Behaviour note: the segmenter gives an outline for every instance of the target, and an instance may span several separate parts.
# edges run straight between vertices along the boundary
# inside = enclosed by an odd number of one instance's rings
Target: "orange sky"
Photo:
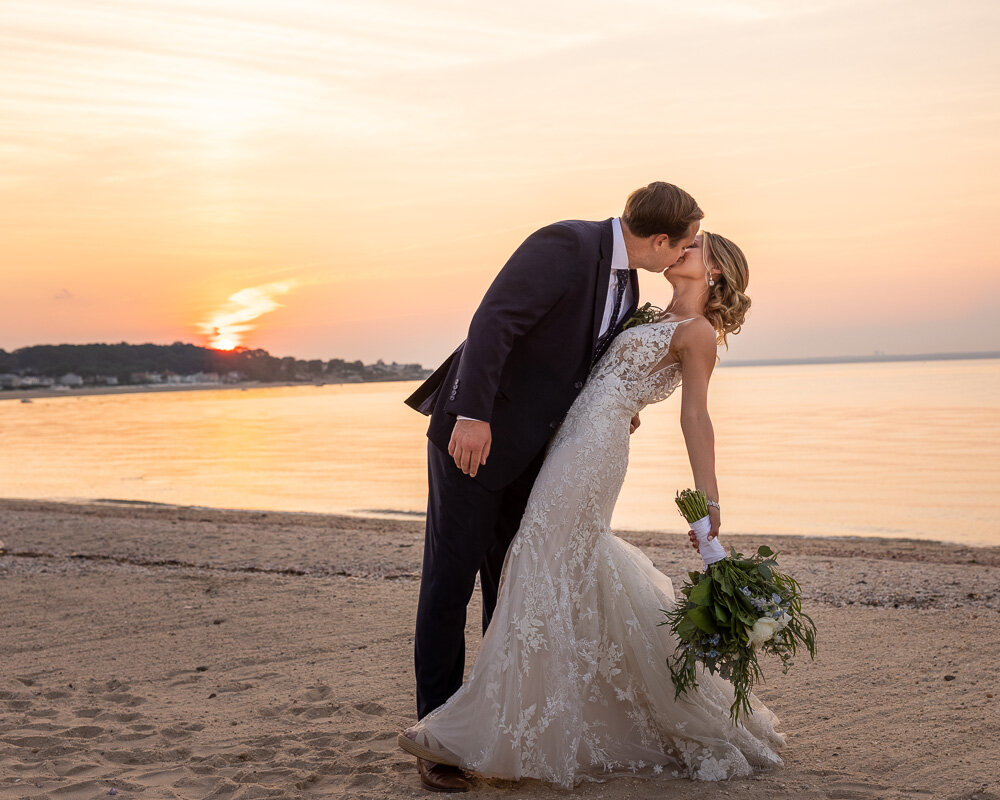
[[[207,342],[202,324],[243,289],[272,285],[286,287],[243,340],[282,356],[437,362],[457,344],[483,291],[511,251],[531,230],[557,219],[617,216],[629,191],[653,179],[669,180],[690,190],[708,213],[704,226],[736,240],[750,256],[753,311],[729,353],[737,358],[1000,349],[1000,197],[999,6],[993,2],[780,1],[667,3],[653,0],[546,2],[464,3],[425,1],[149,0],[75,2],[6,0],[0,8],[0,347],[95,341]],[[663,279],[642,273],[644,299],[667,301]]]

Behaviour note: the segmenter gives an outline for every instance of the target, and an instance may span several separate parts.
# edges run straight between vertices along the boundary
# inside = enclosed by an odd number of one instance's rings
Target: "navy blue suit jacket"
[[[508,260],[491,285],[473,317],[466,340],[405,402],[431,417],[427,437],[445,452],[458,414],[490,422],[493,443],[485,465],[480,467],[475,479],[490,489],[499,489],[510,483],[525,469],[550,439],[586,380],[607,301],[613,245],[612,220],[600,221],[561,221],[545,227],[530,235]],[[634,270],[629,270],[633,299],[638,300],[638,281]]]

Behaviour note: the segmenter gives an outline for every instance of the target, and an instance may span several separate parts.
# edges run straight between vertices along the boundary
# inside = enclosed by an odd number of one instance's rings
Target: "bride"
[[[750,774],[753,768],[779,764],[784,735],[776,732],[777,718],[752,695],[753,714],[734,727],[728,715],[734,692],[728,682],[702,670],[697,690],[676,700],[666,661],[678,643],[666,627],[659,627],[663,609],[676,602],[672,582],[637,548],[611,534],[609,524],[627,467],[630,420],[643,406],[666,399],[683,380],[680,418],[696,486],[711,500],[712,535],[718,534],[720,520],[714,462],[714,437],[707,409],[707,391],[719,343],[740,330],[749,306],[747,261],[734,242],[705,231],[665,275],[675,293],[666,311],[652,322],[633,326],[620,334],[597,364],[552,441],[503,567],[496,610],[467,680],[450,699],[397,737],[401,749],[425,759],[504,779],[538,778],[570,788],[581,780],[601,780],[614,774],[718,780]],[[664,492],[663,508],[672,507],[672,497]]]

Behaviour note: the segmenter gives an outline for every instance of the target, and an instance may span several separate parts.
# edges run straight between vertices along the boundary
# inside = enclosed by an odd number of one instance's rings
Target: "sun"
[[[214,342],[214,349],[221,350],[227,351],[232,350],[238,345],[235,341],[227,338],[220,338]]]

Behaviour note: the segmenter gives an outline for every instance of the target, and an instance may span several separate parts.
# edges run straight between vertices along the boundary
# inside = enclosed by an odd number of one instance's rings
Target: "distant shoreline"
[[[840,356],[787,359],[758,359],[734,361],[722,361],[719,366],[739,367],[748,366],[818,365],[837,364],[904,362],[1000,359],[1000,351],[987,351],[983,352],[949,353],[902,355]]]
[[[302,386],[353,385],[387,383],[396,381],[371,381],[349,382],[327,381],[318,383],[297,381],[271,382],[247,381],[235,383],[203,384],[148,384],[105,386],[86,386],[64,390],[56,390],[45,388],[0,390],[0,401],[7,400],[61,398],[103,395],[141,393],[159,393],[181,391],[216,390],[238,390]]]
[[[202,384],[153,384],[106,386],[89,386],[59,390],[45,388],[0,390],[0,401],[25,399],[140,393],[209,390],[227,390],[300,386],[351,385],[399,382],[394,380],[349,382],[327,381],[320,383],[296,381],[272,382],[247,381],[238,383]],[[985,352],[897,355],[843,356],[791,359],[761,359],[734,361],[721,361],[719,367],[742,367],[849,364],[1000,359],[1000,350]],[[407,378],[403,381],[419,380]]]

